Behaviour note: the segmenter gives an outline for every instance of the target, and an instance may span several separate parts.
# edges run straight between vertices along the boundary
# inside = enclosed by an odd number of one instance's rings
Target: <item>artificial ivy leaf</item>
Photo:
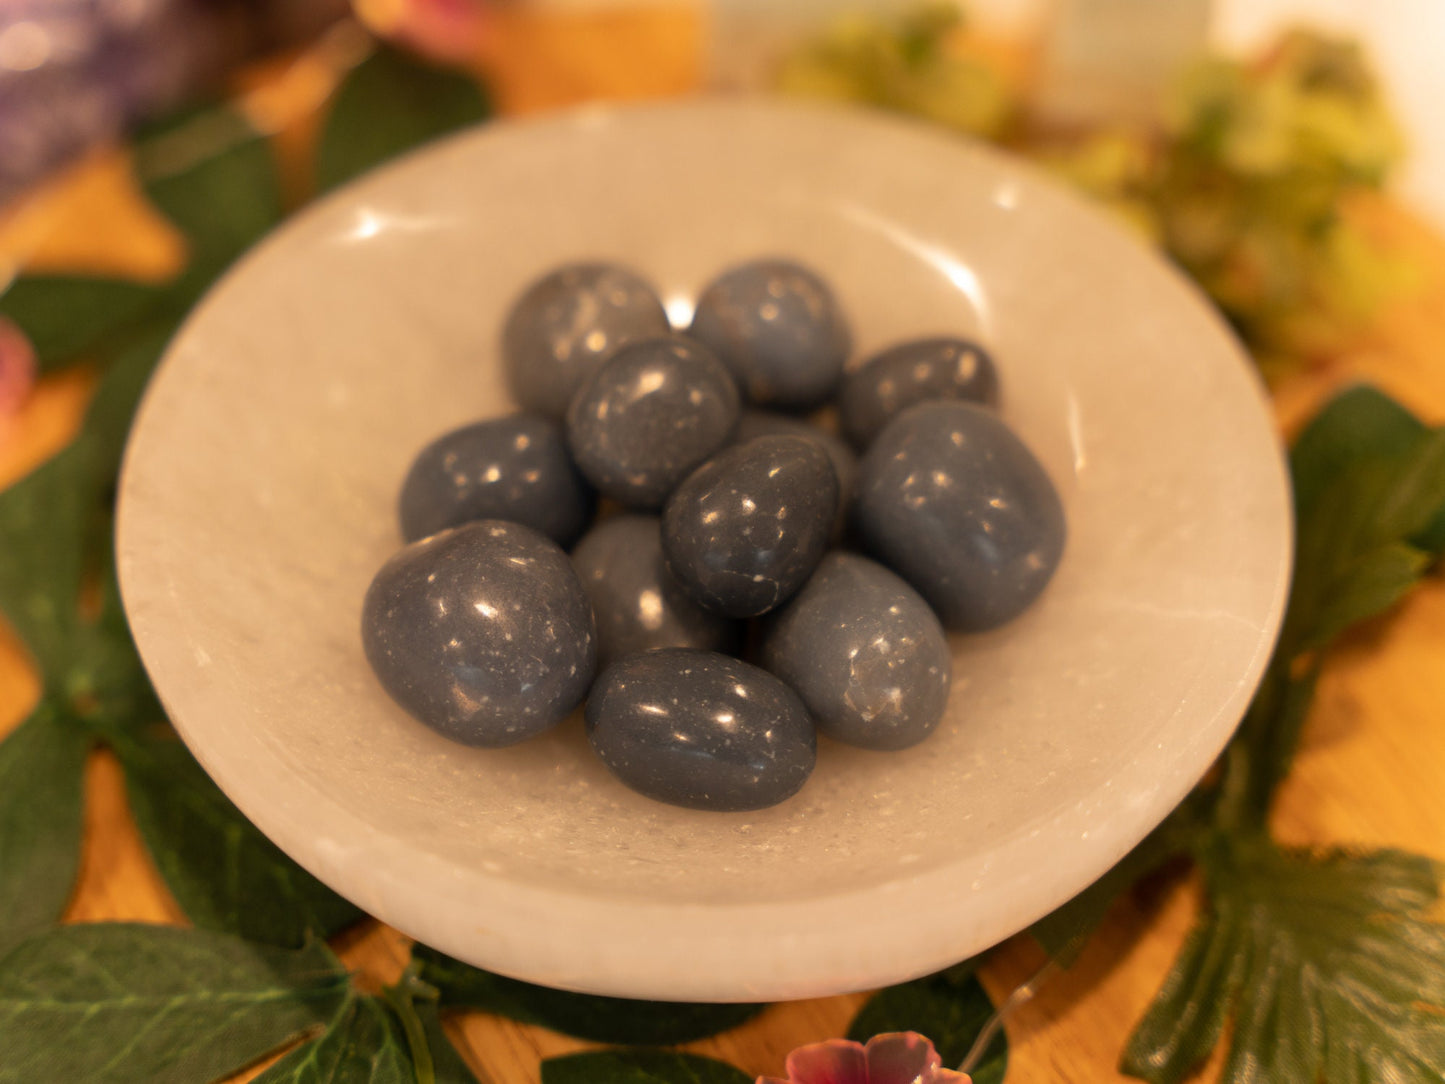
[[[59,680],[69,659],[69,641],[79,619],[77,607],[83,571],[80,541],[91,513],[90,459],[86,447],[72,444],[0,495],[0,609],[33,655],[48,684]]]
[[[434,1002],[415,1002],[413,1008],[421,1023],[431,1054],[436,1084],[478,1084],[477,1077],[445,1032],[438,1009]]]
[[[297,952],[261,946],[213,932],[123,923],[63,926],[22,943],[0,962],[0,1084],[34,1084],[40,1080],[92,1084],[197,1084],[233,1072],[331,1019],[349,993],[349,975],[324,945],[312,944]]]
[[[1315,853],[1278,847],[1263,836],[1222,836],[1199,853],[1208,889],[1208,907],[1124,1054],[1123,1071],[1156,1084],[1182,1083],[1220,1040],[1231,1005],[1236,1016],[1221,1084],[1249,1084],[1294,1080],[1333,1084],[1388,1080],[1406,1084],[1434,1084],[1445,1077],[1445,929],[1421,917],[1439,900],[1438,869],[1430,860],[1388,849],[1359,855],[1337,850]]]
[[[429,65],[397,50],[382,45],[350,73],[337,92],[319,143],[317,154],[318,187],[324,192],[412,147],[487,117],[491,107],[474,79]]]
[[[1387,611],[1403,598],[1419,581],[1429,563],[1429,556],[1409,545],[1393,541],[1364,554],[1336,574],[1329,593],[1313,617],[1313,629],[1302,647],[1307,648],[1326,646],[1353,625]]]
[[[197,926],[232,933],[266,944],[293,946],[302,944],[311,935],[328,936],[364,917],[362,912],[293,862],[228,800],[179,740],[131,738],[115,744],[126,774],[127,790],[135,822],[160,873],[183,910]]]
[[[1427,433],[1426,427],[1399,403],[1370,385],[1357,385],[1334,396],[1312,419],[1296,439],[1289,456],[1296,510],[1302,515],[1307,514],[1333,480],[1349,467],[1363,460],[1397,458],[1409,452]]]
[[[176,322],[159,319],[139,329],[133,341],[117,353],[99,385],[86,415],[83,439],[92,444],[93,468],[109,486],[117,474],[133,418],[144,390],[175,330]]]
[[[327,1029],[319,1038],[292,1051],[256,1078],[253,1084],[414,1084],[415,1078],[403,1035],[388,1006],[376,997],[353,997],[348,999]]]
[[[19,941],[58,920],[72,894],[78,865],[82,826],[82,773],[89,748],[88,736],[47,702],[0,743],[0,958]]]
[[[861,1043],[882,1032],[916,1031],[932,1040],[945,1067],[956,1068],[968,1055],[975,1041],[994,1014],[994,1007],[976,977],[961,983],[941,973],[883,989],[869,999],[851,1023],[847,1037]],[[1007,1066],[1007,1041],[1001,1029],[990,1043],[982,1059],[971,1071],[973,1084],[1002,1084]]]
[[[578,1054],[544,1060],[541,1065],[541,1084],[752,1084],[753,1079],[738,1069],[723,1062],[699,1056],[659,1050],[630,1050]]]
[[[51,371],[115,340],[151,311],[165,294],[162,288],[123,280],[94,277],[29,275],[18,278],[0,295],[0,314],[13,320],[32,342],[41,372]]]
[[[283,212],[278,166],[268,142],[241,113],[225,105],[188,113],[153,131],[135,145],[135,168],[149,199],[188,239],[191,261],[179,286],[181,293],[194,296],[207,287],[215,274],[281,220]]]
[[[737,1026],[759,1013],[766,1006],[751,1004],[705,1004],[661,1002],[585,995],[534,985],[474,968],[419,944],[412,957],[421,964],[420,979],[439,990],[441,1007],[477,1009],[593,1041],[630,1045],[670,1045],[707,1037]]]

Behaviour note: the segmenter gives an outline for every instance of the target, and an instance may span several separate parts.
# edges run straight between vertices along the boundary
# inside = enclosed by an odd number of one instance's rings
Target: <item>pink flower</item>
[[[4,438],[9,420],[23,405],[35,380],[36,370],[36,358],[31,344],[22,331],[10,320],[0,316],[0,439]]]
[[[374,32],[433,59],[447,63],[463,63],[476,59],[489,28],[491,0],[352,0],[352,6],[359,19]]]
[[[831,1040],[798,1048],[787,1057],[785,1068],[787,1078],[759,1077],[756,1084],[969,1084],[969,1076],[942,1067],[939,1055],[928,1038],[914,1032],[878,1034],[865,1044],[844,1040]]]

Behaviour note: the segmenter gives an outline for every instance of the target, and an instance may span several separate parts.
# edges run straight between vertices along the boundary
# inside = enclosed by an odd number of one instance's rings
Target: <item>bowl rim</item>
[[[405,843],[338,805],[280,760],[270,765],[313,798],[301,822],[283,804],[267,804],[248,781],[255,767],[231,763],[173,710],[159,681],[156,691],[181,737],[207,772],[245,815],[299,864],[376,917],[428,945],[493,971],[560,988],[602,995],[693,1001],[785,1000],[869,989],[926,974],[1000,942],[1056,908],[1103,874],[1183,800],[1228,743],[1263,675],[1282,622],[1293,558],[1293,524],[1285,459],[1279,455],[1271,478],[1278,514],[1278,552],[1273,594],[1249,665],[1200,729],[1210,740],[1195,743],[1189,768],[1152,787],[1147,801],[1105,831],[1080,839],[1067,809],[1000,835],[994,853],[1007,852],[1012,871],[994,880],[993,892],[1032,900],[1026,908],[997,908],[985,918],[959,905],[961,861],[852,890],[779,902],[680,903],[611,898],[526,884],[477,869],[465,870]],[[532,118],[493,120],[415,150],[314,201],[276,228],[226,271],[188,315],[153,376],[151,390],[175,364],[179,348],[225,297],[229,285],[330,209],[403,184],[458,142],[505,142],[520,133],[589,129],[599,122],[671,114],[694,120],[723,113],[742,118],[763,114],[807,125],[822,117],[866,131],[901,131],[926,140],[954,139],[961,152],[986,161],[1123,238],[1125,229],[1026,161],[984,144],[943,134],[936,126],[867,109],[766,98],[698,98],[658,103],[591,105]],[[136,416],[123,463],[116,518],[116,548],[122,598],[132,601],[145,558],[134,546],[136,434],[144,433],[155,401],[149,390]],[[1263,383],[1253,363],[1199,288],[1161,258],[1150,254],[1158,272],[1192,300],[1233,343],[1243,418],[1278,439]],[[1029,884],[1052,849],[1065,846],[1090,875],[1067,892],[1042,895]],[[361,856],[317,849],[318,820],[330,839],[363,840],[368,885],[362,897],[347,870]],[[691,964],[652,976],[629,967],[629,952],[641,944]],[[417,905],[415,885],[451,882],[459,890]],[[137,648],[149,671],[150,620],[134,621]],[[876,916],[864,940],[844,938],[860,928],[860,916]],[[907,905],[908,923],[890,923],[887,917]]]

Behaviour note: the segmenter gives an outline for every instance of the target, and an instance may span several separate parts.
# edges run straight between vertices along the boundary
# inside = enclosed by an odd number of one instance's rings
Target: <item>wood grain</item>
[[[1445,585],[1437,576],[1390,616],[1353,636],[1330,658],[1296,769],[1282,792],[1276,827],[1288,841],[1396,845],[1445,856]],[[1121,901],[1073,969],[1056,977],[1010,1019],[1011,1081],[1044,1084],[1123,1081],[1114,1068],[1126,1038],[1165,974],[1195,911],[1197,886],[1187,880],[1140,891]],[[602,97],[647,97],[685,92],[698,80],[701,25],[694,7],[666,5],[631,13],[543,18],[505,7],[485,59],[498,99],[509,112],[521,113]],[[1366,201],[1353,213],[1417,267],[1417,281],[1359,341],[1327,364],[1280,378],[1274,391],[1280,425],[1291,431],[1331,392],[1354,380],[1370,379],[1432,421],[1445,420],[1445,248],[1408,213],[1384,201]],[[181,242],[139,200],[123,153],[109,151],[84,161],[0,219],[0,259],[34,267],[75,268],[157,279],[179,265]],[[83,868],[66,920],[184,921],[149,860],[129,817],[118,765],[99,753],[88,767]],[[791,1047],[841,1034],[864,998],[854,995],[776,1005],[742,1028],[689,1048],[731,1061],[751,1073],[777,1072]],[[14,480],[59,448],[73,430],[93,381],[84,369],[46,380],[0,439],[0,486]],[[478,1013],[467,1013],[448,1026],[486,1083],[537,1084],[539,1059],[584,1048],[587,1044]],[[340,945],[364,987],[392,981],[403,966],[409,945],[397,932],[374,924]],[[0,628],[0,734],[19,722],[39,693],[15,639]],[[1044,959],[1025,937],[1000,948],[982,973],[996,1001],[1033,975]],[[297,94],[315,92],[316,73],[287,64],[271,70],[305,85]],[[288,123],[299,130],[314,126],[314,117],[299,114]],[[1199,1079],[1217,1079],[1217,1060]]]

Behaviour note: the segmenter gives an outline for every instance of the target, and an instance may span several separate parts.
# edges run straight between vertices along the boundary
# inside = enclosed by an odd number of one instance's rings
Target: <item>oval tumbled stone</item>
[[[496,747],[511,745],[550,728],[574,709],[585,696],[596,667],[596,639],[590,605],[566,553],[539,532],[517,524],[488,520],[462,525],[408,545],[385,563],[371,584],[363,603],[362,638],[366,657],[386,692],[414,717],[448,737],[470,745]]]
[[[608,768],[629,787],[656,800],[690,808],[723,811],[755,810],[777,804],[798,792],[811,774],[817,753],[814,726],[800,698],[776,677],[748,663],[716,653],[671,648],[632,656],[609,666],[599,678],[586,706],[586,724],[591,745]]]
[[[876,354],[845,374],[838,396],[839,420],[844,432],[856,448],[866,448],[888,422],[907,407],[927,400],[960,400],[993,407],[998,403],[999,387],[996,369],[990,356],[981,346],[969,340],[951,337],[936,337],[900,343]]]
[[[533,527],[565,547],[577,539],[590,517],[593,503],[591,490],[571,462],[561,430],[551,421],[535,414],[519,414],[467,425],[441,436],[417,455],[405,479],[399,499],[399,517],[404,541],[411,542],[446,528],[481,519],[500,519]]]
[[[697,602],[712,611],[739,618],[761,615],[781,604],[802,585],[826,550],[838,501],[838,481],[826,453],[812,440],[792,436],[768,436],[728,448],[692,473],[677,489],[664,507],[662,545],[668,568]]]
[[[637,274],[625,268],[603,263],[579,263],[558,268],[532,283],[510,308],[502,334],[503,365],[511,392],[521,407],[561,420],[576,390],[606,359],[627,342],[668,332],[670,323],[655,290]]]
[[[743,412],[734,437],[735,442],[741,444],[763,436],[784,435],[799,436],[816,442],[827,454],[833,466],[839,485],[839,502],[835,535],[841,534],[852,498],[857,466],[857,457],[847,443],[832,433],[802,418],[777,412],[752,409]]]
[[[705,347],[679,334],[630,343],[599,368],[580,388],[568,411],[567,441],[576,465],[600,492],[633,508],[657,508],[686,475],[731,439],[740,413],[740,397],[730,374]]]
[[[659,519],[653,516],[623,515],[604,520],[587,533],[575,547],[571,558],[592,605],[597,627],[599,666],[634,653],[669,647],[728,651],[740,640],[738,623],[697,606],[667,570],[662,554]]]
[[[688,333],[710,347],[734,374],[750,402],[793,409],[813,407],[831,397],[838,383],[852,342],[848,325],[830,288],[815,272],[794,262],[777,259],[760,259],[732,268],[713,280],[700,295]]]
[[[876,750],[897,750],[919,743],[937,727],[947,702],[952,660],[944,631],[929,605],[900,577],[875,562],[853,553],[830,552],[798,594],[770,618],[762,643],[762,664],[800,694],[820,733],[839,741]]]
[[[979,406],[957,402],[931,402],[913,406],[889,423],[861,459],[854,518],[868,549],[922,593],[947,626],[963,630],[985,630],[1017,617],[1043,591],[1061,560],[1067,533],[1062,505],[1054,485],[1034,455],[996,414]]]

